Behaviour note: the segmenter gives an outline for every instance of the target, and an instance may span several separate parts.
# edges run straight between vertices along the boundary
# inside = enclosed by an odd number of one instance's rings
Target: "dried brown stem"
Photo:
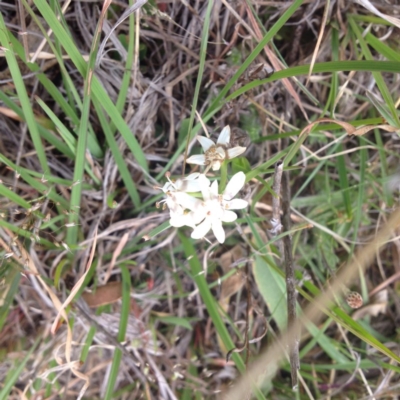
[[[274,195],[272,201],[272,211],[273,225],[275,220],[280,225],[281,218],[280,215],[281,208],[280,210],[280,202],[281,184],[283,169],[283,163],[277,163],[275,167],[274,181],[273,186]]]
[[[275,166],[274,180],[273,184],[273,188],[274,194],[272,200],[272,212],[271,227],[270,232],[274,237],[280,234],[282,230],[281,219],[281,184],[283,169],[283,163],[277,163]],[[283,254],[283,245],[281,239],[275,244],[279,247],[280,254]]]
[[[249,316],[251,309],[251,290],[250,283],[249,266],[247,262],[246,265],[245,269],[246,273],[246,284],[247,298],[246,319],[246,327],[245,325],[246,332],[245,336],[246,354],[245,364],[247,370],[249,360],[250,350],[248,335],[249,333]]]
[[[286,234],[282,239],[284,252],[284,260],[286,280],[287,300],[288,322],[288,329],[294,329],[296,318],[296,289],[294,271],[292,253],[292,242],[290,234]],[[289,172],[284,170],[282,178],[282,207],[283,215],[282,220],[284,232],[290,232],[291,223],[290,218],[290,191]],[[291,369],[292,387],[295,388],[298,384],[297,372],[300,368],[299,351],[298,332],[296,332],[293,337],[289,346],[289,354]]]

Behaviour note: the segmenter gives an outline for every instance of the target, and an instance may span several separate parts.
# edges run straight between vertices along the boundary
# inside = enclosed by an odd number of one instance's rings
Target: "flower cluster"
[[[244,172],[238,172],[231,178],[223,192],[219,195],[217,179],[211,183],[205,174],[195,173],[172,182],[167,175],[168,182],[162,188],[166,198],[160,202],[164,208],[168,207],[170,214],[170,224],[174,227],[188,226],[193,228],[191,238],[198,239],[205,237],[211,229],[220,243],[225,242],[225,232],[222,226],[222,222],[234,222],[237,218],[237,214],[231,210],[245,209],[249,203],[243,199],[233,199],[245,184],[245,176]],[[242,154],[246,149],[242,147],[227,149],[230,139],[230,129],[228,125],[222,131],[216,144],[206,137],[197,137],[206,154],[189,157],[187,162],[207,166],[206,172],[209,168],[217,170],[221,167],[222,162]]]

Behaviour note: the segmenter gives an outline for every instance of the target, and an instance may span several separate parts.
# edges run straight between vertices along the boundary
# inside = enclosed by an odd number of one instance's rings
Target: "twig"
[[[247,370],[249,359],[250,353],[250,349],[248,337],[249,331],[249,316],[251,309],[251,291],[250,282],[249,267],[249,263],[247,262],[245,267],[246,279],[247,302],[246,315],[246,327],[245,325],[246,332],[245,338],[246,352],[246,357],[245,362],[246,368]]]
[[[292,254],[292,242],[290,234],[283,236],[284,260],[286,280],[287,300],[288,322],[288,330],[292,329],[296,322],[296,289],[294,272]],[[289,172],[284,170],[282,178],[282,207],[283,215],[282,219],[284,232],[290,232],[290,227],[291,223],[290,218],[290,191]],[[291,368],[292,388],[295,389],[298,385],[298,380],[297,373],[300,367],[298,334],[296,331],[289,345],[289,356]]]
[[[271,223],[272,227],[270,233],[274,236],[279,235],[282,231],[289,232],[291,223],[290,218],[290,194],[289,173],[283,170],[283,163],[276,163],[273,186],[274,195],[272,201],[272,216]],[[291,329],[296,320],[296,296],[295,281],[292,257],[292,245],[291,236],[288,234],[278,241],[278,245],[280,252],[283,256],[283,264],[285,268],[287,297],[288,329]],[[298,335],[296,334],[289,346],[289,356],[291,368],[292,387],[295,388],[298,384],[297,372],[300,366],[298,348]],[[281,223],[281,209],[283,214]]]
[[[272,212],[271,227],[270,232],[272,236],[276,236],[280,234],[282,230],[281,217],[281,205],[280,207],[281,199],[281,184],[283,169],[283,164],[284,163],[280,162],[275,165],[275,171],[274,175],[273,188],[274,194],[272,200]],[[281,254],[283,254],[283,249],[282,242],[280,239],[276,244],[279,248]]]

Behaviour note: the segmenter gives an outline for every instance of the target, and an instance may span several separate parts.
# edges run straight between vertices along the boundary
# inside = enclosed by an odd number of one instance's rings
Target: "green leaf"
[[[251,171],[252,171],[251,165],[246,157],[239,157],[232,159],[232,168],[233,174],[234,174],[241,171],[245,173],[245,174]]]
[[[254,264],[253,265],[253,272],[258,288],[266,303],[273,318],[281,331],[284,331],[287,325],[286,287],[284,278],[273,269],[270,267],[269,263],[274,262],[270,256],[260,256],[256,255]],[[268,262],[266,262],[265,258],[268,258]]]
[[[193,328],[190,323],[186,318],[182,318],[173,316],[164,316],[162,317],[156,317],[158,318],[156,319],[165,324],[167,324],[179,326],[185,328],[189,330],[193,330]]]

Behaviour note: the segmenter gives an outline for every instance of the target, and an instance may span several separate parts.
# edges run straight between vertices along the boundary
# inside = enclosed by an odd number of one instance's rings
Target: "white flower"
[[[181,191],[182,192],[193,192],[193,193],[201,191],[200,185],[200,181],[198,179],[201,174],[199,173],[193,173],[184,178],[180,178],[173,182],[166,173],[166,176],[168,180],[165,184],[162,189],[164,193]]]
[[[168,195],[166,202],[170,210],[170,225],[174,227],[190,226],[194,229],[196,225],[200,223],[204,218],[203,203],[200,199],[193,197],[186,193],[180,192],[176,192],[176,193]]]
[[[218,195],[218,182],[214,181],[211,185],[208,179],[203,175],[199,177],[201,184],[203,197],[204,201],[202,207],[198,207],[197,210],[193,210],[194,214],[199,217],[204,216],[203,222],[196,226],[191,235],[192,238],[197,239],[203,238],[211,229],[219,242],[222,243],[225,241],[225,232],[222,226],[222,222],[234,222],[237,218],[236,213],[230,210],[236,210],[246,208],[248,204],[246,200],[232,198],[241,190],[245,182],[245,175],[242,171],[233,176],[227,185],[222,195]]]
[[[202,201],[188,194],[187,192],[200,192],[201,188],[199,179],[200,173],[193,173],[187,177],[174,181],[170,180],[169,175],[166,176],[168,180],[162,188],[162,189],[166,196],[166,198],[158,203],[157,207],[163,206],[164,210],[166,205],[170,212],[170,225],[176,227],[189,226],[194,228],[204,217],[204,215],[189,210],[198,210],[202,205]]]
[[[206,137],[201,136],[197,136],[197,139],[200,143],[204,151],[204,155],[193,155],[187,159],[187,163],[202,165],[210,165],[214,171],[219,170],[224,160],[231,159],[238,156],[243,153],[247,149],[244,147],[236,146],[236,147],[229,149],[227,147],[230,141],[230,126],[225,126],[221,132],[218,139],[216,144],[210,139]]]

